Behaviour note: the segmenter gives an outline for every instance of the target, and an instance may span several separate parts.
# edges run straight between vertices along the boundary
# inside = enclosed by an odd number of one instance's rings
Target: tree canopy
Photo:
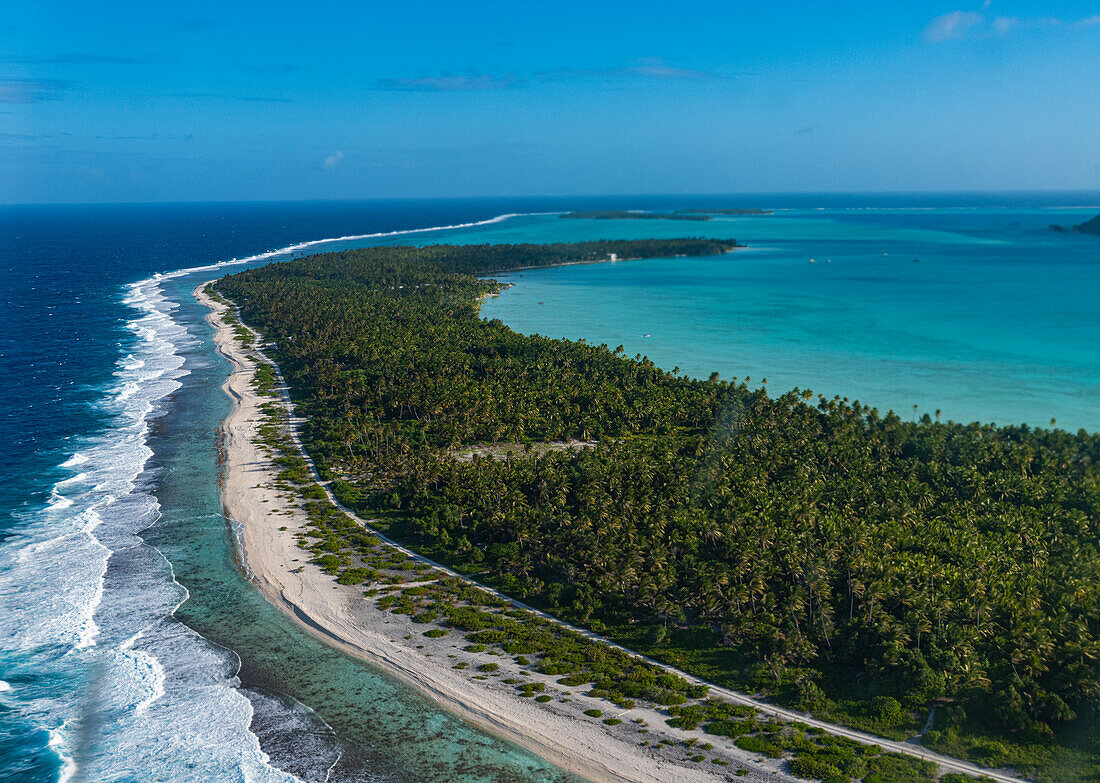
[[[796,389],[773,398],[742,383],[683,377],[607,346],[522,335],[478,315],[477,299],[500,288],[482,276],[506,269],[604,258],[714,254],[731,250],[729,243],[688,239],[546,245],[391,247],[323,254],[230,275],[217,285],[278,348],[276,357],[304,416],[305,445],[349,506],[382,519],[391,533],[436,557],[569,619],[650,642],[676,662],[677,639],[729,651],[709,658],[705,674],[720,681],[725,670],[789,692],[798,706],[815,709],[830,671],[849,671],[869,712],[887,696],[908,710],[943,698],[989,716],[998,731],[1044,736],[1093,706],[1100,691],[1100,436],[1091,433],[904,419],[860,404]],[[505,441],[531,445],[500,458],[454,459],[456,447]],[[548,450],[535,445],[575,439],[592,447]]]

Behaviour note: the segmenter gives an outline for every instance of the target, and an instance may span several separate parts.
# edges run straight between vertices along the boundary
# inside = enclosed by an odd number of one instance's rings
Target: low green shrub
[[[740,748],[749,752],[762,754],[772,758],[780,758],[783,754],[782,748],[769,742],[761,736],[740,736],[735,739],[735,744]]]

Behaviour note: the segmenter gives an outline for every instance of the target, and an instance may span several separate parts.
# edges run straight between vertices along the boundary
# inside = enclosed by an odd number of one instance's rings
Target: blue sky
[[[1100,2],[794,2],[384,2],[99,3],[39,1],[9,4],[0,23],[0,202],[219,200],[705,192],[1100,189]]]

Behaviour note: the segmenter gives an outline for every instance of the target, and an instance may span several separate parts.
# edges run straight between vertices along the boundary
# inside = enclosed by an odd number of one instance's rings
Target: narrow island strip
[[[838,764],[861,776],[871,769],[897,768],[925,779],[940,772],[987,775],[990,780],[1013,781],[1020,778],[941,756],[910,744],[883,740],[717,688],[526,607],[386,540],[365,521],[339,505],[300,446],[294,414],[277,369],[263,354],[257,334],[242,324],[232,305],[210,287],[199,287],[195,295],[211,309],[220,349],[236,367],[226,389],[237,402],[223,432],[226,452],[225,502],[227,514],[239,523],[244,558],[264,596],[319,638],[397,675],[456,714],[591,780],[688,780],[767,775],[769,780],[828,777]],[[592,677],[574,669],[532,664],[524,652],[544,654],[549,645],[562,660],[586,656],[584,669],[615,672],[620,681],[587,689]],[[358,564],[349,568],[341,540],[353,542]],[[642,685],[634,699],[624,696],[623,679]],[[337,546],[324,555],[327,531],[340,532],[327,540]]]

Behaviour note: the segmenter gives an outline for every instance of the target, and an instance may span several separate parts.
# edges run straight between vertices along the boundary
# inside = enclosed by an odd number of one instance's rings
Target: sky
[[[1100,1],[848,2],[570,2],[326,2],[65,2],[9,3],[0,19],[0,203],[151,201],[201,201],[673,193],[1100,189]]]

